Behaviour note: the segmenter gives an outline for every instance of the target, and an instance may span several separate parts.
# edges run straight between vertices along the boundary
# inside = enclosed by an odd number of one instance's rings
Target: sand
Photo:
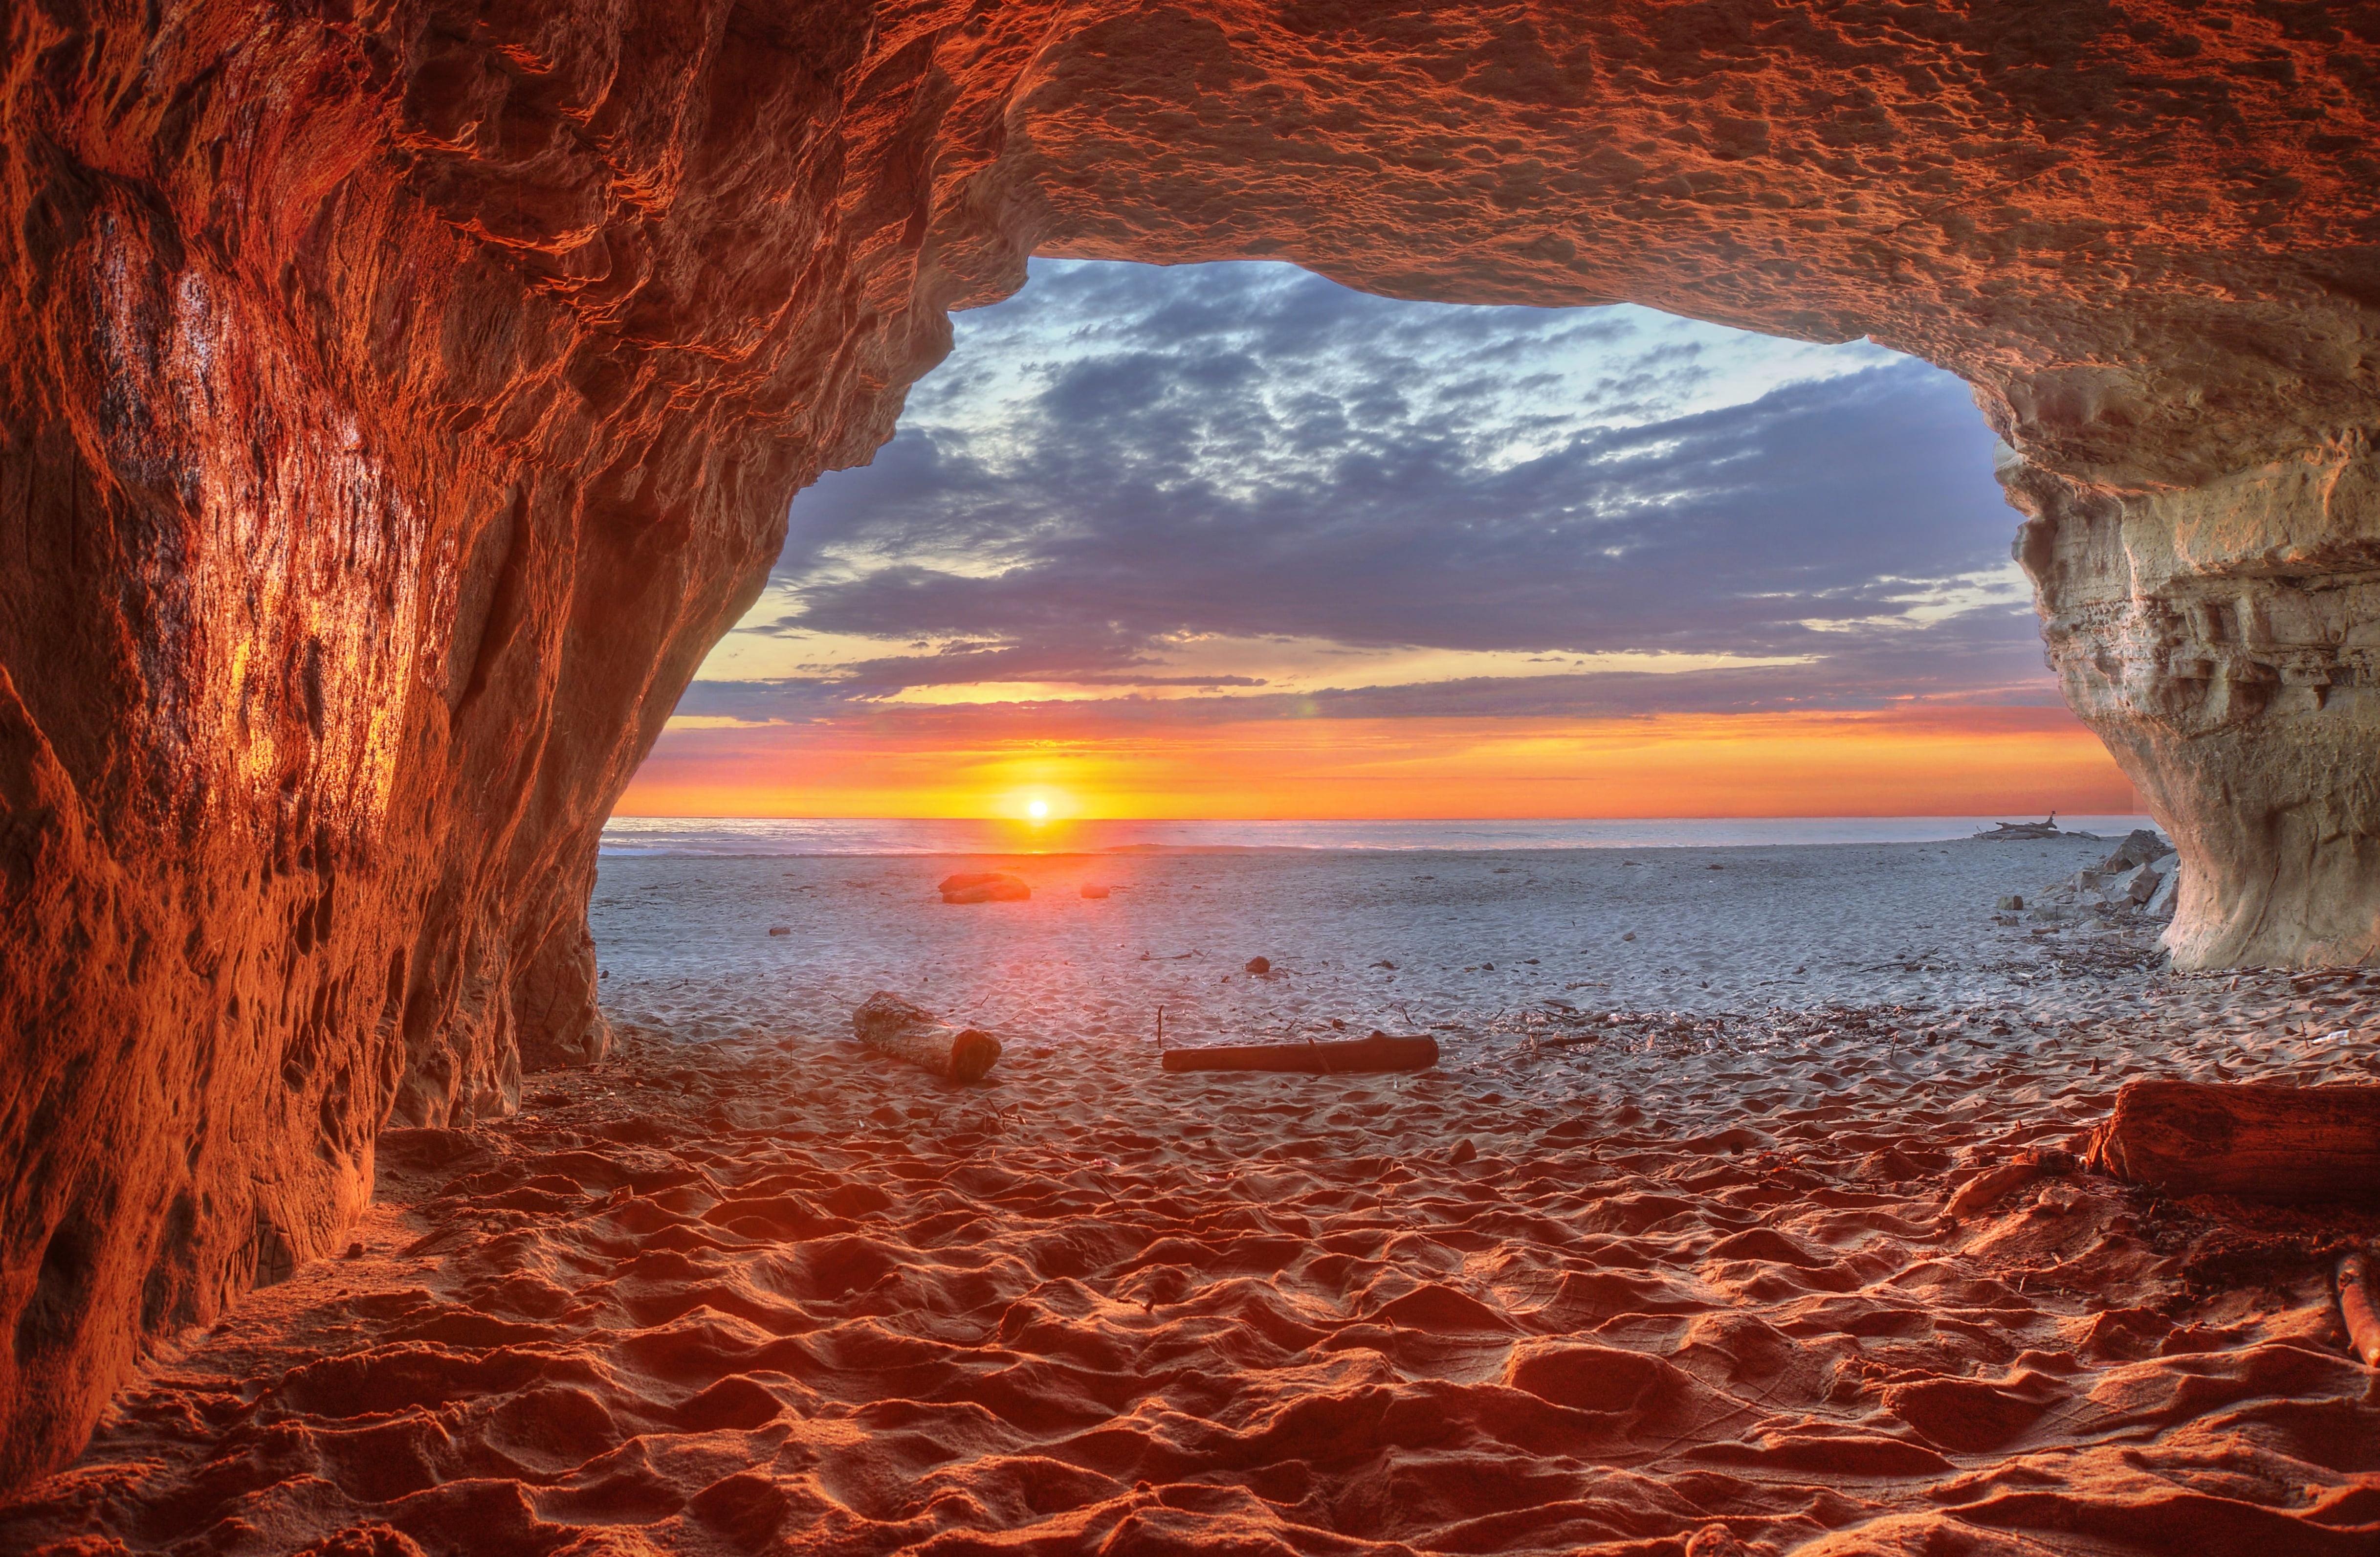
[[[470,1131],[393,1132],[358,1257],[318,1263],[152,1360],[80,1464],[0,1508],[0,1550],[372,1552],[1739,1552],[2342,1554],[2380,1552],[2380,1388],[2347,1354],[2325,1274],[2338,1250],[2380,1237],[2380,1213],[2170,1201],[2081,1174],[2042,1180],[1955,1224],[1939,1214],[1949,1194],[2018,1149],[2068,1141],[2130,1077],[2380,1081],[2380,986],[2356,975],[2176,977],[2156,971],[2152,926],[1996,923],[1993,898],[2046,885],[2105,848],[2052,843],[1493,854],[607,860],[593,915],[622,1052],[595,1071],[529,1077],[522,1113]],[[1386,1078],[1160,1074],[1158,1007],[1170,1041],[1430,1030],[1446,1054],[1438,1071]],[[956,1088],[849,1043],[849,1008],[889,987],[1008,1038],[990,1084]],[[930,890],[943,873],[985,867],[1026,875],[1031,902],[944,907]]]

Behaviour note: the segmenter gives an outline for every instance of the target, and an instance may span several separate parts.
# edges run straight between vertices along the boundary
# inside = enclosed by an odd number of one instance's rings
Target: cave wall
[[[1557,305],[1627,300],[1812,340],[1870,336],[1961,372],[2010,449],[2003,468],[2063,685],[2170,826],[2194,870],[2173,936],[2185,963],[2368,959],[2380,940],[2374,473],[2380,30],[2368,9],[2317,4],[1796,4],[1775,0],[1493,5],[586,0],[192,5],[48,0],[0,17],[0,1484],[69,1456],[141,1350],[330,1247],[366,1193],[381,1125],[462,1123],[515,1106],[520,1070],[601,1053],[584,915],[598,828],[706,651],[759,590],[797,488],[888,438],[905,389],[947,349],[946,312],[1013,291],[1029,252],[1162,261],[1278,257],[1395,296]]]
[[[2035,582],[2050,659],[2069,705],[2101,736],[2185,856],[2181,899],[2165,941],[2178,967],[2361,964],[2380,956],[2380,473],[2363,429],[2344,427],[2324,444],[2183,488],[2087,488],[2032,468],[2010,452],[1999,472],[2012,502],[2028,515],[2015,550]]]

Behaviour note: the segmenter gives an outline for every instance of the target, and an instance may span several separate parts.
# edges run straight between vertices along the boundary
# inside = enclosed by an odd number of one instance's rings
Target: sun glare
[[[1044,800],[1037,798],[1028,803],[1026,809],[1028,817],[1035,822],[1039,822],[1047,820],[1050,809],[1048,803]]]

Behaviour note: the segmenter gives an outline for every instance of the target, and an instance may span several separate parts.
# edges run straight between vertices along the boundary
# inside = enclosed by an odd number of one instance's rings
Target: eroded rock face
[[[2004,439],[2055,662],[2195,868],[2174,934],[2186,963],[2370,956],[2380,915],[2370,657],[2380,645],[2370,451],[2380,283],[2374,28],[2328,6],[1618,4],[1592,6],[643,3],[142,7],[13,7],[0,79],[0,1021],[11,1064],[0,1101],[0,1481],[70,1454],[140,1348],[328,1247],[368,1187],[381,1124],[456,1122],[513,1106],[521,1065],[587,1061],[604,1047],[583,916],[597,830],[706,650],[760,587],[795,489],[885,440],[905,387],[946,349],[946,311],[1013,290],[1028,251],[1169,261],[1277,256],[1381,292],[1563,305],[1626,299],[1811,339],[1869,335],[1963,373]]]
[[[2032,516],[2019,534],[2017,554],[2035,580],[2051,658],[2070,704],[2099,733],[2171,833],[2184,858],[2180,906],[2167,942],[2180,967],[2363,963],[2380,956],[2380,494],[2362,431],[2347,429],[2334,442],[2190,488],[2143,491],[2087,487],[2004,458],[2001,473],[2011,500]]]

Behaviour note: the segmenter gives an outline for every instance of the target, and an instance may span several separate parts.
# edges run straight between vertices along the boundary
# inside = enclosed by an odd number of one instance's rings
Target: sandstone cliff
[[[1797,4],[1791,0],[1439,6],[962,0],[298,5],[60,3],[9,8],[0,62],[0,1482],[68,1455],[141,1347],[325,1249],[370,1185],[375,1131],[509,1109],[521,1069],[601,1052],[583,914],[597,828],[705,651],[760,586],[794,492],[825,468],[866,459],[948,339],[945,312],[1013,289],[1029,251],[1172,262],[1268,255],[1395,295],[1567,305],[1624,299],[1810,339],[1870,335],[1962,373],[2001,436],[2053,655],[2071,697],[2158,808],[2191,867],[2174,945],[2188,963],[2364,958],[2380,950],[2374,330],[2380,323],[2380,29],[2362,10],[2317,4]]]

